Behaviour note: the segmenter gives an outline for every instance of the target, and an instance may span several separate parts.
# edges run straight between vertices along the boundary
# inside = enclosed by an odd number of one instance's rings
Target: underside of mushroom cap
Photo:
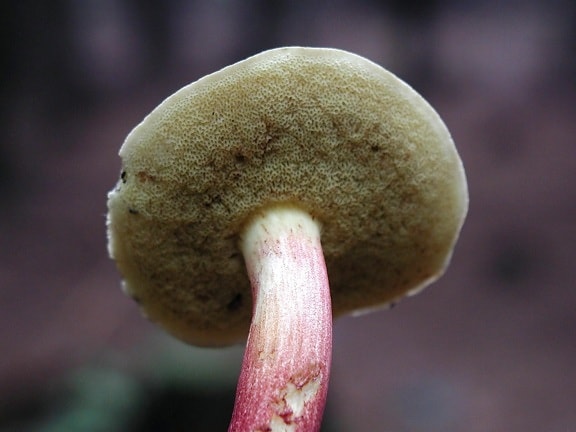
[[[192,83],[168,98],[130,133],[120,151],[123,164],[121,178],[109,197],[108,233],[109,250],[123,276],[126,292],[139,302],[145,313],[179,338],[198,345],[219,345],[240,341],[247,335],[252,310],[251,289],[238,244],[240,235],[254,215],[274,206],[294,206],[307,211],[322,227],[322,243],[330,280],[334,314],[338,315],[386,304],[429,283],[444,271],[465,216],[468,200],[464,170],[448,131],[434,110],[411,88],[379,66],[359,56],[341,50],[291,47],[266,51]]]

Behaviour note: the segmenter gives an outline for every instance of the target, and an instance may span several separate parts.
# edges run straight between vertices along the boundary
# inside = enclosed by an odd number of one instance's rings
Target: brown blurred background
[[[264,49],[285,45],[329,46],[350,50],[376,61],[409,82],[435,106],[451,130],[467,169],[471,198],[469,216],[448,273],[430,289],[390,311],[338,321],[335,327],[334,360],[324,431],[446,432],[457,431],[576,432],[576,3],[571,0],[474,1],[466,0],[397,1],[133,0],[33,1],[1,2],[0,15],[2,42],[0,149],[0,431],[84,431],[225,430],[231,411],[243,347],[215,351],[190,348],[172,340],[140,317],[137,308],[119,291],[119,276],[107,256],[105,232],[106,193],[115,184],[121,164],[116,154],[127,132],[166,96],[199,77]]]

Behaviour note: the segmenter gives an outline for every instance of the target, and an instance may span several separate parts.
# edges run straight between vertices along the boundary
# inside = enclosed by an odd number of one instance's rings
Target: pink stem
[[[237,390],[235,406],[229,430],[233,432],[260,431],[319,431],[326,399],[331,359],[332,337],[332,322],[330,292],[318,226],[306,213],[291,209],[272,209],[252,222],[243,239],[243,252],[252,286],[254,301],[254,311]]]

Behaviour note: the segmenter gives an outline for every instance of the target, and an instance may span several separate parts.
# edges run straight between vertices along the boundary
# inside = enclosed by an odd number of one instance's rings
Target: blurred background
[[[227,429],[243,347],[203,351],[178,343],[141,318],[135,305],[121,294],[119,276],[107,255],[105,231],[106,194],[115,184],[121,166],[117,153],[126,134],[166,96],[199,77],[267,48],[288,45],[328,46],[346,49],[368,57],[406,80],[432,103],[450,128],[467,170],[471,199],[470,212],[448,273],[430,289],[390,310],[357,318],[341,318],[335,325],[333,369],[324,431],[448,432],[455,431],[576,432],[576,67],[576,3],[570,0],[432,0],[428,1],[324,0],[291,1],[285,0],[131,0],[21,1],[0,4],[0,26],[3,64],[0,85],[0,431],[214,431]]]

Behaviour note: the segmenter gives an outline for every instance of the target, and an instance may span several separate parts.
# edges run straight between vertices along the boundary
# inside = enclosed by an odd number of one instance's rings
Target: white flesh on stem
[[[252,287],[254,306],[252,320],[237,390],[235,406],[229,431],[286,431],[319,431],[326,398],[330,370],[332,341],[332,318],[330,292],[325,262],[320,241],[320,227],[306,212],[291,208],[278,207],[268,209],[252,219],[242,238],[241,245]]]

